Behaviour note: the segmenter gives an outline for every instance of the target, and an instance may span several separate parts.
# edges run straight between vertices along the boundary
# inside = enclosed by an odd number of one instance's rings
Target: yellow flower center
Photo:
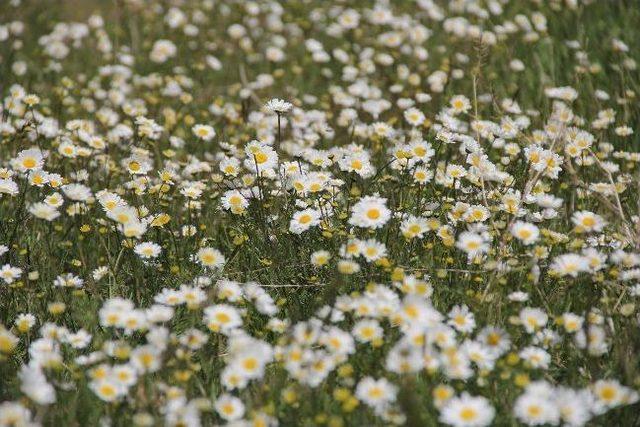
[[[531,417],[536,418],[540,416],[542,412],[542,410],[539,406],[533,405],[528,407],[527,412]]]
[[[372,338],[374,334],[374,330],[372,327],[368,326],[361,329],[361,333],[362,337],[368,339]]]
[[[254,154],[256,162],[256,163],[261,164],[265,163],[268,159],[268,157],[265,153],[261,152],[258,152]]]
[[[245,369],[249,371],[252,371],[256,369],[258,365],[257,360],[254,358],[248,358],[243,361],[243,364],[242,364]]]
[[[378,219],[380,217],[380,213],[379,209],[375,208],[371,208],[373,209],[369,209],[366,214],[369,219],[374,220]]]
[[[518,234],[521,239],[526,239],[530,238],[532,234],[530,230],[526,229],[523,229],[519,231]]]
[[[373,399],[378,399],[382,397],[383,395],[383,390],[379,387],[374,387],[369,390],[369,397]]]
[[[303,224],[307,224],[311,222],[312,218],[309,214],[304,214],[299,217],[299,223]]]
[[[115,396],[116,392],[115,388],[111,385],[105,384],[100,387],[100,391],[102,395],[109,398]]]
[[[475,250],[479,248],[480,246],[479,242],[475,241],[471,241],[467,243],[467,248],[470,250]]]
[[[32,169],[33,168],[37,165],[37,161],[33,158],[31,157],[24,158],[22,163],[24,168],[28,169]]]
[[[463,408],[460,412],[460,418],[465,421],[469,421],[474,420],[477,416],[477,411],[473,408],[465,407],[467,408]]]
[[[231,320],[230,316],[226,313],[222,312],[218,313],[217,313],[215,317],[218,322],[223,323],[227,323]]]
[[[589,216],[585,217],[584,217],[582,221],[583,226],[588,227],[593,227],[595,224],[595,220],[593,217]]]
[[[212,264],[216,261],[216,257],[214,254],[208,253],[204,253],[206,254],[201,255],[201,259],[203,263],[208,265]]]
[[[616,390],[612,387],[607,386],[607,387],[602,388],[600,392],[600,398],[606,401],[610,401],[614,399],[616,395]]]

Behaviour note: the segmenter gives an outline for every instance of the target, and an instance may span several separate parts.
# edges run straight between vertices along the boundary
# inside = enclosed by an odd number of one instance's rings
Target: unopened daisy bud
[[[8,330],[1,325],[0,326],[0,353],[5,354],[11,354],[17,346],[19,339]]]
[[[635,304],[631,303],[621,305],[620,312],[623,316],[629,316],[633,314],[635,310]]]
[[[66,308],[66,304],[62,302],[53,302],[48,304],[47,308],[49,313],[53,315],[59,315],[65,312]]]

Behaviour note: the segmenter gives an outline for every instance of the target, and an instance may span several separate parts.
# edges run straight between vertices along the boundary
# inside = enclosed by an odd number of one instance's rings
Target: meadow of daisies
[[[0,20],[0,426],[431,426],[640,426],[640,101],[640,5],[634,0],[248,0],[4,0]]]

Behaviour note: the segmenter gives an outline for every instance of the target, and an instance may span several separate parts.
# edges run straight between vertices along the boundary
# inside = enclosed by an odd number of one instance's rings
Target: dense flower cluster
[[[640,145],[633,132],[639,116],[637,50],[600,25],[590,35],[601,44],[594,46],[566,26],[593,16],[611,16],[640,39],[634,12],[620,11],[614,2],[482,0],[352,1],[120,1],[114,10],[87,13],[65,10],[65,2],[44,11],[37,1],[11,0],[0,18],[0,232],[0,426],[73,425],[197,426],[358,425],[446,425],[466,427],[497,425],[585,425],[590,422],[631,425],[637,421],[640,379],[637,299],[640,295]]]

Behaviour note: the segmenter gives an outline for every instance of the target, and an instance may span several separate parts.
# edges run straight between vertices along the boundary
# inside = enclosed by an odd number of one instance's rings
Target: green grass
[[[222,302],[213,285],[203,288],[208,298],[196,307],[179,306],[166,326],[171,333],[159,371],[141,376],[124,397],[112,403],[103,402],[90,388],[89,367],[78,364],[76,357],[101,350],[107,341],[126,343],[133,349],[148,342],[142,329],[129,334],[100,324],[98,311],[113,296],[131,300],[137,308],[148,308],[163,288],[176,289],[201,275],[262,284],[290,325],[281,334],[267,329],[268,316],[260,313],[252,302],[228,303],[245,309],[243,331],[280,349],[295,342],[294,326],[313,317],[324,306],[337,306],[346,297],[358,298],[375,284],[385,285],[403,299],[404,293],[391,284],[412,273],[432,284],[432,306],[445,315],[455,305],[465,304],[475,316],[476,330],[469,335],[458,334],[458,343],[490,324],[506,329],[512,345],[488,372],[475,371],[467,381],[448,378],[444,371],[398,374],[387,371],[384,360],[404,334],[389,316],[381,322],[385,336],[378,346],[361,344],[315,388],[297,382],[279,358],[268,364],[264,376],[231,393],[243,400],[247,417],[266,412],[285,425],[388,425],[363,402],[352,407],[336,398],[336,390],[347,390],[352,401],[357,383],[366,376],[385,377],[400,389],[394,406],[412,426],[439,425],[440,410],[434,406],[432,392],[440,383],[450,384],[456,392],[486,397],[497,412],[492,425],[520,425],[512,409],[528,378],[581,389],[601,379],[615,379],[636,392],[640,386],[637,354],[640,348],[634,280],[626,281],[619,277],[635,268],[606,261],[601,271],[560,278],[549,271],[555,257],[587,248],[593,235],[607,244],[597,248],[608,257],[618,247],[633,255],[640,249],[637,159],[627,160],[615,154],[640,152],[639,74],[629,61],[640,61],[640,7],[632,1],[594,2],[570,8],[557,1],[505,2],[503,14],[481,19],[469,12],[446,11],[446,17],[462,16],[487,30],[538,11],[546,17],[548,31],[538,31],[538,41],[525,41],[521,30],[490,46],[450,34],[413,2],[391,2],[392,13],[430,28],[431,36],[419,45],[430,53],[425,60],[382,45],[378,35],[391,30],[367,22],[337,38],[327,34],[334,7],[347,6],[364,13],[374,2],[293,1],[283,5],[282,21],[297,27],[270,28],[264,10],[252,24],[241,2],[218,1],[211,11],[202,1],[186,2],[181,9],[203,17],[194,36],[167,27],[158,9],[172,2],[96,1],[24,1],[20,7],[5,6],[0,22],[23,21],[24,32],[0,43],[0,92],[7,100],[14,83],[40,98],[40,103],[19,113],[3,111],[1,123],[13,124],[15,132],[0,133],[0,174],[3,179],[19,152],[32,147],[51,151],[43,169],[88,186],[95,196],[101,190],[116,192],[131,206],[171,218],[165,225],[150,227],[140,239],[124,237],[96,199],[85,200],[75,215],[66,210],[73,202],[66,197],[58,218],[49,222],[31,215],[28,208],[59,189],[29,185],[22,171],[13,176],[20,189],[17,195],[0,194],[0,243],[9,247],[0,262],[22,269],[22,276],[11,284],[0,281],[0,323],[21,339],[15,348],[0,355],[0,402],[20,400],[43,425],[96,425],[108,417],[113,425],[141,424],[140,413],[151,414],[154,425],[163,425],[169,385],[179,387],[189,400],[202,398],[201,423],[206,426],[223,422],[211,405],[224,391],[220,375],[232,358],[225,335],[206,330],[202,309]],[[361,125],[384,121],[404,136],[411,128],[396,101],[429,92],[433,99],[418,106],[428,120],[418,129],[436,151],[427,168],[434,173],[452,163],[468,167],[458,145],[439,142],[436,125],[452,97],[463,93],[473,106],[458,118],[468,124],[477,118],[500,124],[504,118],[527,115],[532,123],[508,141],[522,150],[510,156],[471,129],[459,132],[479,141],[489,160],[515,179],[506,182],[461,180],[462,188],[436,182],[416,184],[408,170],[392,166],[393,139],[363,135],[340,122],[343,107],[335,99],[336,86],[346,90],[354,82],[342,80],[344,65],[336,58],[316,64],[303,43],[310,38],[320,41],[329,54],[341,48],[369,85],[377,87],[392,106],[375,119],[356,104]],[[306,194],[278,188],[278,182],[245,167],[241,173],[254,177],[266,199],[253,199],[242,216],[221,209],[221,195],[234,185],[245,189],[252,185],[220,176],[217,155],[224,152],[245,160],[244,146],[264,132],[250,119],[269,99],[282,98],[307,111],[320,110],[335,133],[333,139],[310,125],[318,151],[357,143],[369,152],[377,173],[367,179],[334,166],[325,169],[344,183],[339,188]],[[562,142],[546,145],[565,159],[559,178],[539,177],[523,155],[535,130],[545,128],[553,114],[553,100],[544,94],[547,87],[574,87],[579,97],[567,105],[578,119],[569,124],[594,134],[592,151],[601,161],[618,166],[610,178],[626,187],[615,196],[583,191],[577,184],[609,183],[610,176],[597,162],[583,167],[577,161],[593,156],[587,149],[567,167]],[[63,129],[73,119],[92,121],[95,135],[106,139],[114,124],[101,124],[98,109],[108,106],[118,113],[118,122],[137,130],[133,118],[97,89],[119,91],[126,86],[99,70],[124,61],[120,53],[133,58],[124,99],[144,101],[146,116],[164,127],[158,141],[137,134],[120,142],[107,142],[107,150],[69,158],[59,153],[60,138],[48,138],[25,127],[39,114],[58,120],[61,133],[79,147],[89,146],[77,133]],[[94,337],[88,347],[80,350],[61,344],[62,363],[44,373],[57,392],[57,403],[39,406],[22,391],[18,370],[31,359],[28,348],[48,321],[75,332],[82,327]],[[525,191],[535,181],[535,190],[563,199],[557,217],[536,223],[542,232],[537,246],[549,255],[536,258],[533,249],[512,238],[507,228],[516,218],[498,207],[509,190]],[[349,226],[352,206],[363,196],[383,196],[393,214],[425,215],[425,203],[438,202],[429,217],[451,227],[451,242],[432,229],[421,239],[404,238],[396,217],[377,230]],[[95,29],[61,61],[56,73],[38,40],[60,22],[86,22],[91,13],[101,13],[113,53],[100,53]],[[523,307],[541,307],[549,316],[549,327],[558,332],[561,342],[546,349],[552,358],[548,369],[533,369],[515,356],[535,340],[513,321]],[[485,256],[471,259],[454,244],[468,225],[449,216],[457,201],[486,206],[492,214],[486,223],[491,248]],[[609,352],[597,358],[578,348],[556,320],[568,311],[585,317],[596,312],[603,315]],[[353,238],[374,239],[387,245],[384,260],[370,263],[359,257],[360,271],[350,275],[338,272],[341,247]],[[301,209],[296,200],[312,206],[328,203],[334,211],[321,224],[299,235],[288,232],[292,216]],[[137,193],[126,185],[133,177],[121,163],[135,149],[144,149],[153,167],[146,177],[149,186]],[[591,420],[591,425],[638,425],[639,406],[635,404],[615,408]],[[608,223],[601,233],[582,233],[574,228],[571,216],[582,209],[600,214]],[[292,150],[306,143],[286,124],[278,153],[281,161],[295,160],[315,171],[322,169],[294,157]],[[204,268],[192,258],[204,245],[219,249],[227,259],[222,270]],[[177,47],[177,55],[162,64],[151,61],[148,54],[157,39],[171,39]],[[186,350],[176,337],[191,327],[207,333],[209,341],[200,350]],[[366,47],[394,58],[394,66],[377,65],[369,74],[359,56]],[[142,240],[160,244],[162,254],[154,262],[144,262],[131,248]],[[285,60],[277,64],[259,58],[273,43],[274,34],[283,35]],[[245,23],[253,47],[244,49],[226,32],[231,23]],[[53,287],[55,277],[70,272],[85,280],[81,290]],[[190,180],[206,185],[194,208],[179,190]],[[182,99],[161,92],[169,80],[191,79]],[[615,125],[595,130],[590,123],[607,107],[616,111]],[[213,125],[217,135],[209,142],[198,141],[191,129],[197,123]],[[28,333],[19,333],[14,323],[19,313],[32,313],[38,321]],[[271,74],[274,85],[253,90],[249,98],[239,94],[262,74]],[[450,75],[441,93],[431,89],[427,78],[439,69]],[[327,267],[313,266],[309,256],[320,249],[333,255]],[[349,312],[335,325],[349,333],[359,318]],[[196,158],[212,169],[189,175],[184,168]],[[178,173],[171,184],[161,183],[157,172],[174,167]],[[420,78],[416,85],[399,77],[398,63]],[[500,102],[507,98],[517,102],[523,114],[508,112]],[[220,72],[206,66],[206,55],[214,55],[223,63]],[[529,301],[520,304],[508,298],[513,291],[528,292]],[[211,103],[235,112],[227,117],[211,113]],[[627,137],[615,134],[615,126],[629,125],[635,132]],[[628,53],[611,49],[615,37],[628,44]],[[512,58],[522,60],[526,68],[518,73],[508,66]],[[11,71],[16,60],[28,65],[24,76]],[[108,365],[127,362],[128,357],[104,356]],[[92,271],[106,265],[106,277],[95,281]],[[156,75],[159,85],[145,85],[141,76]],[[277,125],[273,120],[264,126],[276,139]],[[196,226],[195,236],[184,236],[182,226]],[[184,139],[184,147],[171,146],[170,136]],[[596,89],[608,92],[610,100],[597,99]],[[50,304],[63,302],[66,308],[57,314]],[[566,240],[555,239],[546,230],[567,235]],[[540,267],[539,281],[533,280],[532,267]],[[317,103],[305,103],[305,95],[317,96]],[[87,180],[77,179],[80,170],[87,171]],[[446,10],[449,1],[435,2]],[[222,142],[238,148],[234,154]]]

